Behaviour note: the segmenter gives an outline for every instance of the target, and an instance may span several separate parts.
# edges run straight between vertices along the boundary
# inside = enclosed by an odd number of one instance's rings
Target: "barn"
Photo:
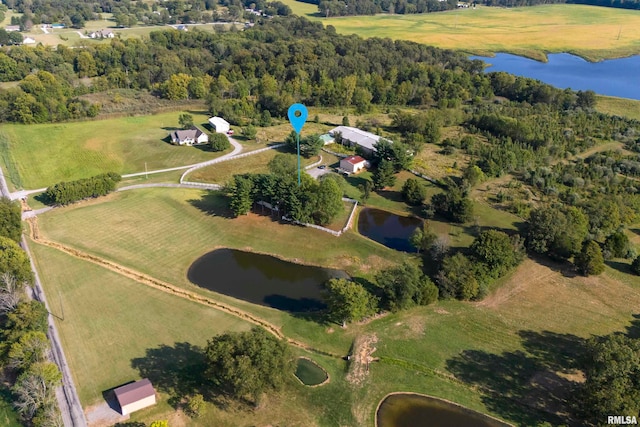
[[[340,161],[340,168],[349,173],[356,173],[365,168],[368,162],[363,158],[359,156],[350,156],[345,158]]]
[[[230,125],[227,121],[220,117],[214,116],[216,117],[211,117],[208,121],[212,128],[213,129],[214,129],[216,133],[227,133],[230,129]]]
[[[114,389],[115,396],[121,408],[122,415],[127,415],[144,408],[154,405],[156,401],[155,391],[149,379],[142,379],[142,380],[125,385]]]

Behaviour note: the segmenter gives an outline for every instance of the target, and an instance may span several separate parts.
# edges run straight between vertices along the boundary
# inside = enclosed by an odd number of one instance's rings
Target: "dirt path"
[[[369,364],[376,359],[371,356],[372,353],[376,351],[375,344],[378,340],[376,334],[368,334],[360,336],[354,341],[352,354],[349,356],[350,364],[349,371],[346,378],[348,382],[354,385],[361,385],[369,373]]]
[[[176,296],[211,307],[262,327],[275,336],[286,341],[290,344],[307,351],[338,358],[343,356],[314,348],[299,341],[286,337],[277,326],[242,310],[186,290],[116,263],[78,250],[42,237],[38,229],[37,217],[27,218],[29,226],[30,238],[35,242],[58,250],[72,256],[92,263],[122,275],[139,283]]]

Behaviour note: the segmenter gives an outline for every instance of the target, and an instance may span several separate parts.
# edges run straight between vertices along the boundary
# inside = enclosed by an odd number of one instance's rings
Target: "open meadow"
[[[178,119],[180,111],[152,115],[115,118],[91,121],[33,125],[3,124],[0,128],[0,160],[11,184],[16,188],[34,189],[48,186],[57,182],[84,178],[111,171],[122,174],[145,171],[145,165],[148,170],[160,169],[187,165],[215,158],[223,154],[210,151],[208,146],[196,147],[173,146],[168,139],[169,132],[179,128]],[[204,130],[209,130],[202,126],[208,118],[205,112],[190,111],[194,118],[194,122]]]
[[[282,392],[269,397],[261,410],[248,412],[236,407],[221,409],[220,402],[208,406],[203,419],[187,421],[186,425],[203,426],[215,419],[220,425],[233,426],[240,422],[266,423],[281,420],[304,426],[371,425],[377,403],[389,391],[414,391],[442,397],[523,426],[546,420],[555,425],[568,421],[562,416],[571,387],[582,379],[576,358],[586,337],[633,328],[635,308],[640,304],[640,280],[609,267],[601,277],[576,277],[566,265],[528,259],[483,301],[476,303],[445,301],[342,329],[202,290],[188,283],[185,270],[200,254],[220,246],[269,253],[293,261],[340,268],[367,279],[377,270],[411,255],[394,252],[351,232],[339,238],[317,231],[278,223],[254,213],[234,220],[226,217],[225,203],[216,193],[179,189],[146,189],[127,192],[49,212],[39,217],[40,233],[45,237],[238,307],[278,326],[287,337],[297,339],[323,351],[346,355],[353,340],[377,338],[375,357],[380,358],[360,386],[349,385],[344,378],[345,366],[340,360],[312,354],[332,375],[330,385],[309,390],[293,380]],[[175,349],[174,341],[200,345],[215,332],[247,326],[213,310],[149,288],[98,267],[48,248],[32,244],[54,314],[64,313],[64,321],[58,321],[67,353],[80,368],[76,375],[84,402],[94,401],[112,377],[137,376],[130,361],[163,343]],[[153,409],[139,413],[141,420],[176,417],[166,402]],[[493,222],[497,210],[476,204],[480,222]],[[96,366],[101,357],[112,361],[108,369]],[[286,412],[286,401],[296,401],[295,413]],[[93,300],[105,315],[96,318]],[[215,326],[206,320],[216,317]],[[158,327],[170,329],[156,333]]]
[[[546,59],[546,53],[569,52],[593,61],[609,58],[623,57],[640,53],[640,11],[580,5],[549,5],[513,8],[483,7],[460,9],[444,12],[424,14],[357,16],[326,18],[320,16],[316,6],[294,0],[284,0],[296,13],[334,27],[339,34],[356,34],[363,37],[385,37],[412,41],[475,54],[506,52],[542,60]]]

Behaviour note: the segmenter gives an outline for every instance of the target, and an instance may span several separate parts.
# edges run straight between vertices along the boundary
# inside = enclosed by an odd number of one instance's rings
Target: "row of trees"
[[[112,172],[99,175],[90,178],[67,182],[61,182],[47,188],[44,194],[50,204],[59,205],[65,205],[85,199],[98,197],[106,195],[115,190],[117,184],[121,179],[120,175]]]
[[[282,154],[278,154],[269,164],[270,174],[254,174],[234,175],[233,182],[229,187],[230,206],[235,216],[244,215],[250,211],[254,203],[266,203],[272,211],[281,217],[284,216],[298,222],[325,225],[332,221],[338,213],[344,210],[342,199],[343,191],[341,177],[334,175],[327,175],[318,182],[302,171],[301,176],[301,185],[297,181],[297,164],[294,156]]]
[[[16,213],[20,211],[20,206],[5,199],[0,199],[0,366],[4,380],[13,383],[11,390],[13,396],[14,404],[25,421],[35,426],[61,426],[62,422],[57,406],[55,391],[61,380],[61,374],[55,365],[49,361],[49,342],[46,334],[48,330],[48,313],[43,303],[28,299],[24,288],[33,284],[33,275],[28,257],[18,244],[21,232],[21,217]]]

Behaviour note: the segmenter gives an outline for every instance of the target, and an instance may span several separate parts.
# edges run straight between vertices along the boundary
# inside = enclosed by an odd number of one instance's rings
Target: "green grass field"
[[[19,427],[22,425],[19,421],[18,414],[14,410],[12,406],[10,392],[4,386],[0,386],[0,425],[7,427]]]
[[[290,425],[321,426],[350,425],[372,425],[376,405],[388,391],[414,391],[442,397],[521,425],[533,425],[543,419],[557,420],[535,409],[542,402],[556,408],[566,389],[555,389],[554,384],[568,385],[566,378],[575,378],[573,354],[585,338],[627,328],[640,301],[640,280],[609,268],[602,277],[571,277],[560,264],[543,265],[528,259],[485,300],[477,304],[449,301],[388,316],[365,325],[351,325],[345,331],[336,325],[322,325],[263,307],[256,306],[206,291],[201,292],[243,309],[279,325],[287,336],[299,339],[323,350],[346,354],[353,338],[362,334],[375,334],[378,339],[374,356],[380,358],[361,387],[348,386],[344,379],[345,366],[340,360],[320,357],[316,360],[331,373],[330,384],[314,389],[288,384],[283,392],[269,397],[265,409],[247,412],[233,407],[224,410],[209,404],[204,417],[187,425],[237,425],[240,421],[257,425],[286,420]],[[52,211],[40,217],[41,230],[45,236],[192,290],[185,277],[186,267],[202,253],[221,246],[272,253],[287,259],[339,268],[368,277],[376,270],[407,256],[386,249],[351,232],[339,238],[321,232],[275,223],[257,214],[235,219],[224,218],[223,204],[214,195],[201,202],[202,191],[177,189],[147,189],[112,195],[107,198]],[[34,244],[35,253],[54,314],[64,312],[65,320],[60,322],[66,351],[81,365],[77,378],[89,378],[87,385],[81,385],[84,402],[92,399],[112,376],[136,376],[132,368],[123,368],[123,373],[92,373],[101,357],[113,361],[116,370],[124,360],[155,344],[188,341],[200,345],[213,331],[238,326],[222,315],[210,332],[187,331],[205,324],[211,313],[203,308],[157,292],[89,264]],[[163,405],[139,416],[145,420],[172,417],[170,407]],[[496,222],[494,210],[483,204],[478,212],[481,222]],[[104,318],[96,316],[93,303],[100,304]],[[155,332],[158,323],[171,332]],[[92,384],[91,375],[101,378],[102,383]],[[549,384],[538,379],[550,378]]]
[[[223,154],[211,152],[205,147],[185,147],[175,146],[165,141],[171,131],[178,127],[178,118],[180,111],[162,114],[59,124],[24,125],[6,124],[0,126],[0,161],[14,187],[30,189],[45,187],[60,181],[84,178],[109,171],[125,174],[144,171],[146,166],[148,170],[160,169],[191,164],[214,158]],[[204,112],[191,112],[197,125],[206,123],[207,117]]]
[[[603,113],[625,117],[636,120],[640,120],[640,101],[636,100],[602,96],[597,96],[596,106],[596,110]]]
[[[318,15],[316,6],[294,0],[285,0],[295,13],[320,21],[325,25],[332,25],[338,33],[359,35],[365,37],[385,37],[408,40],[476,54],[507,52],[544,60],[546,53],[569,52],[593,61],[609,58],[622,57],[640,53],[640,11],[577,5],[550,5],[515,8],[481,7],[474,9],[460,9],[446,12],[426,14],[361,16],[330,18],[323,18]]]

